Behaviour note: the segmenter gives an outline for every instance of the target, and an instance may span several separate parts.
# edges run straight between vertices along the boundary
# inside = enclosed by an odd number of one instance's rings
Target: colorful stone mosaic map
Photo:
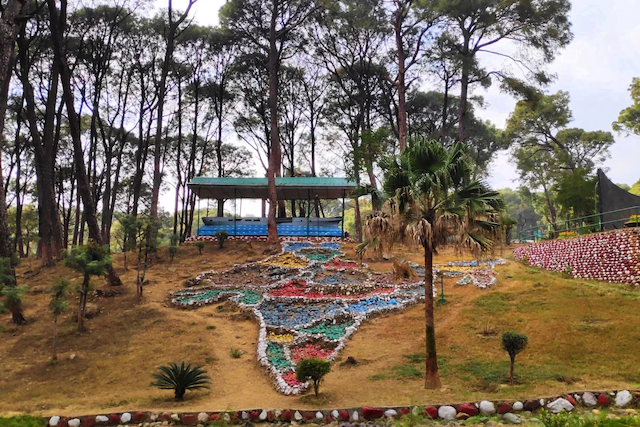
[[[392,273],[374,273],[364,265],[359,269],[357,263],[346,259],[336,243],[313,244],[304,242],[284,242],[282,253],[258,262],[237,265],[224,272],[208,272],[200,274],[191,282],[196,285],[171,294],[172,304],[182,307],[196,307],[228,300],[254,313],[260,324],[257,358],[270,373],[278,390],[285,394],[300,394],[309,384],[299,382],[295,375],[295,366],[301,359],[313,357],[333,361],[345,345],[346,341],[367,317],[378,313],[401,309],[424,298],[424,282],[399,282],[393,278]]]

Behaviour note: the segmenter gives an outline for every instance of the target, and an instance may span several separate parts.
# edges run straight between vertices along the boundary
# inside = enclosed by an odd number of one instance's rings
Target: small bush
[[[216,328],[216,326],[214,325],[207,325],[206,328],[208,330],[215,330]]]
[[[315,395],[317,396],[319,392],[319,386],[324,376],[330,372],[331,367],[329,362],[324,360],[312,358],[304,359],[299,362],[296,369],[296,376],[298,381],[305,382],[311,380],[313,384]]]
[[[220,249],[222,249],[225,241],[226,241],[229,235],[227,231],[221,230],[222,231],[218,231],[215,235],[217,239],[219,246]]]
[[[150,385],[161,389],[174,390],[176,400],[183,400],[184,395],[187,390],[193,390],[209,388],[210,381],[210,377],[206,375],[207,371],[198,366],[186,365],[183,360],[180,366],[172,362],[167,366],[160,366],[158,372],[152,374],[152,378],[156,380]]]
[[[245,352],[239,349],[235,348],[230,348],[230,354],[232,358],[239,359]]]
[[[173,261],[174,258],[178,250],[178,247],[176,246],[169,246],[168,252],[169,251],[170,260]]]
[[[201,241],[197,241],[196,240],[195,245],[198,250],[200,255],[202,255],[202,250],[204,249],[205,245],[205,243]]]
[[[513,384],[513,378],[515,358],[517,354],[524,350],[528,344],[528,338],[526,335],[514,332],[505,332],[502,336],[502,346],[505,351],[509,354],[511,363],[510,366],[510,383]]]

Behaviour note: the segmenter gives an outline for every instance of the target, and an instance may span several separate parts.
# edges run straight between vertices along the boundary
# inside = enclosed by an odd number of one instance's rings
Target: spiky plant
[[[203,370],[201,366],[193,366],[182,361],[180,365],[172,362],[167,366],[159,366],[159,371],[151,375],[156,381],[150,384],[151,386],[166,390],[174,390],[176,400],[183,400],[184,395],[187,390],[208,389],[211,382],[206,370]]]
[[[473,180],[473,165],[463,144],[455,144],[448,149],[438,141],[418,138],[411,141],[400,156],[383,158],[380,165],[385,173],[383,189],[387,199],[383,207],[389,229],[373,237],[419,245],[424,251],[425,282],[426,364],[425,388],[438,388],[440,384],[438,372],[433,309],[432,276],[433,256],[439,246],[443,245],[453,238],[458,248],[467,249],[475,254],[492,249],[492,237],[499,229],[500,224],[494,220],[494,216],[503,209],[503,203],[499,193],[490,190],[484,183]],[[373,231],[382,228],[377,225],[364,227]]]

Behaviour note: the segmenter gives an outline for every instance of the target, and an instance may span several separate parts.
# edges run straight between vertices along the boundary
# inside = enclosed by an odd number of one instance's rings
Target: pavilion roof
[[[310,198],[331,199],[338,199],[349,195],[352,189],[356,187],[355,183],[344,178],[334,177],[283,177],[276,179],[276,192],[279,200],[287,200],[294,199],[298,200]],[[188,184],[189,188],[200,198],[209,199],[240,199],[244,198],[255,199],[268,199],[267,178],[195,177]]]

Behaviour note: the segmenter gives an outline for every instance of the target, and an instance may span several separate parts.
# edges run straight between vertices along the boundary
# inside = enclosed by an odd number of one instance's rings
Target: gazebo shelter
[[[345,199],[356,186],[356,184],[344,178],[324,177],[284,177],[276,179],[277,200],[306,200],[306,217],[277,218],[278,235],[285,237],[319,237],[344,238],[344,221]],[[224,199],[228,200],[245,199],[268,200],[268,185],[267,178],[229,178],[195,177],[187,186],[201,199]],[[232,237],[260,237],[267,236],[267,217],[240,217],[236,215],[234,202],[234,217],[203,217],[201,227],[199,218],[197,236],[213,236],[220,231],[225,231]],[[342,199],[342,215],[338,217],[311,217],[311,202],[317,200]]]

